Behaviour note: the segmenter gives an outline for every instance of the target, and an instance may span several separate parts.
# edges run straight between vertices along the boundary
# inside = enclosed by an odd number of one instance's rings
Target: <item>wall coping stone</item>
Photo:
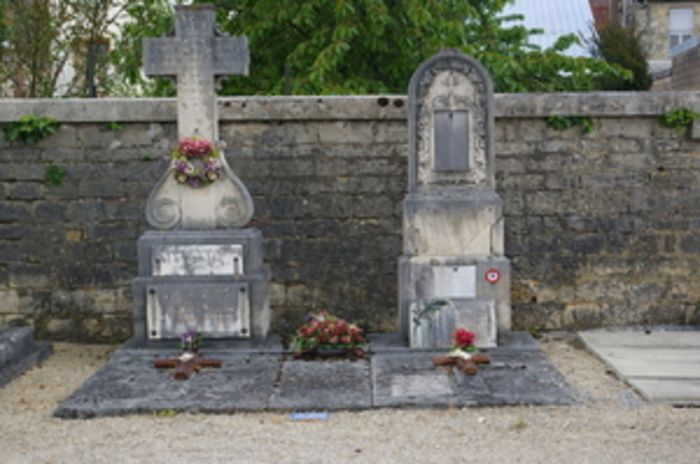
[[[495,114],[497,118],[534,118],[558,115],[604,117],[619,117],[658,116],[669,110],[680,107],[690,107],[700,112],[700,91],[667,91],[663,92],[597,92],[583,93],[495,94]],[[220,120],[225,121],[299,120],[406,120],[406,97],[402,95],[365,95],[361,96],[267,96],[225,97],[219,98]],[[176,122],[176,100],[172,98],[103,98],[99,99],[0,99],[0,123],[17,120],[21,115],[30,114],[54,117],[60,121],[76,123],[85,122]]]

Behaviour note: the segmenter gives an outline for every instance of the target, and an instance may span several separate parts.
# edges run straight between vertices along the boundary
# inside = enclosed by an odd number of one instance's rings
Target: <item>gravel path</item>
[[[402,462],[448,463],[457,462],[503,463],[526,462],[624,463],[700,463],[700,409],[679,409],[645,404],[619,382],[606,373],[605,366],[583,351],[562,340],[551,339],[543,343],[543,348],[572,385],[584,395],[584,405],[569,407],[516,407],[437,410],[378,410],[353,413],[333,413],[329,420],[321,422],[291,422],[285,414],[269,413],[225,415],[176,415],[169,417],[143,416],[67,421],[50,417],[54,408],[106,361],[111,351],[108,347],[56,343],[55,353],[42,367],[33,369],[0,390],[0,459],[1,463],[181,463],[261,463]]]

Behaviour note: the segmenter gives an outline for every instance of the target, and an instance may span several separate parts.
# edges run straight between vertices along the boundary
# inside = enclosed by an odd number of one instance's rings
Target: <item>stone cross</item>
[[[248,75],[249,51],[246,37],[217,36],[215,25],[215,10],[213,5],[205,4],[194,7],[176,6],[175,37],[149,38],[144,40],[144,70],[147,77],[162,76],[174,77],[177,82],[178,132],[179,139],[195,136],[214,141],[218,140],[218,122],[215,85],[216,77],[238,74]]]
[[[217,33],[215,26],[215,10],[213,5],[176,6],[175,37],[149,38],[144,40],[144,68],[147,76],[167,76],[175,78],[177,82],[178,139],[196,137],[218,143],[218,128],[216,78],[234,74],[247,74],[249,57],[246,37],[229,37]],[[253,216],[254,206],[248,190],[227,164],[226,158],[222,155],[223,172],[217,180],[206,187],[197,189],[176,182],[172,171],[168,170],[150,194],[146,207],[146,217],[149,224],[159,230],[175,229],[204,230],[241,227],[247,224]]]

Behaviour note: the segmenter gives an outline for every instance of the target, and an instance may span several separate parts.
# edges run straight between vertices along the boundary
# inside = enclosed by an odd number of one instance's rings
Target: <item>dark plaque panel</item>
[[[469,114],[467,111],[436,111],[434,114],[434,142],[435,146],[434,163],[434,171],[465,171],[469,170],[469,123],[468,118]]]

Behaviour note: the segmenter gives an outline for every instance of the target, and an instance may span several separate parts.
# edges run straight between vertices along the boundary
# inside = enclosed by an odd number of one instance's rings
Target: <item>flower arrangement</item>
[[[356,324],[352,324],[325,311],[307,315],[305,323],[299,327],[291,342],[292,351],[297,355],[317,352],[324,349],[343,351],[360,357],[364,355],[363,346],[366,342],[363,332]]]
[[[187,184],[194,188],[198,188],[209,185],[214,182],[220,177],[223,166],[221,159],[221,151],[211,142],[206,140],[195,138],[186,138],[181,140],[171,154],[172,161],[170,166],[174,173],[174,177],[178,183]]]
[[[202,341],[202,337],[201,333],[194,329],[191,329],[181,334],[181,349],[185,352],[196,353],[201,349]]]
[[[475,353],[479,351],[474,344],[476,339],[476,335],[471,331],[465,328],[457,328],[453,335],[453,340],[452,351],[459,351],[469,353]]]
[[[487,354],[480,354],[474,343],[476,339],[475,333],[465,328],[457,328],[453,335],[453,344],[449,353],[445,356],[437,356],[432,359],[433,364],[437,366],[447,366],[451,367],[455,366],[462,372],[467,375],[474,375],[479,372],[478,364],[491,364],[491,357]]]

